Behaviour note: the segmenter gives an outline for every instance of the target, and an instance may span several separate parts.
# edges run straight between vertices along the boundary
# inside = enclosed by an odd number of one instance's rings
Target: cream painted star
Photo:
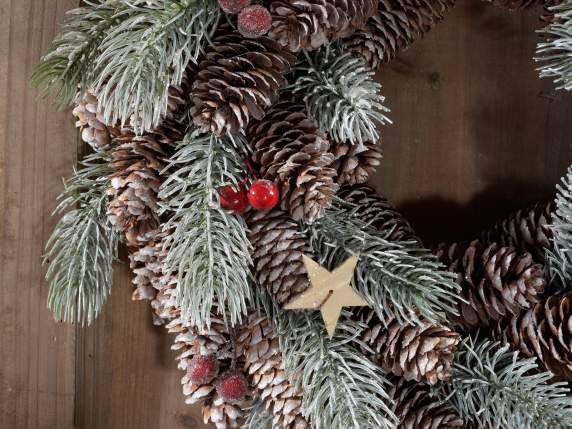
[[[351,257],[331,272],[321,266],[310,258],[304,255],[303,260],[305,266],[310,280],[311,287],[283,307],[288,310],[305,309],[320,309],[329,337],[332,338],[343,307],[364,306],[368,306],[367,302],[356,293],[351,286],[351,280],[358,261],[358,256]]]

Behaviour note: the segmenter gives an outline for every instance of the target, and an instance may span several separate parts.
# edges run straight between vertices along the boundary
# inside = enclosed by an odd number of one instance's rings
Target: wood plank
[[[4,429],[23,428],[72,428],[74,405],[74,327],[56,324],[46,307],[47,288],[41,263],[44,244],[56,220],[49,216],[56,204],[55,199],[62,188],[61,177],[69,174],[76,159],[77,136],[70,113],[56,113],[53,105],[43,101],[39,102],[37,92],[30,89],[29,79],[40,55],[52,39],[65,11],[78,2],[67,0],[5,0],[0,3],[0,206],[1,268],[0,285],[0,427]]]
[[[374,182],[376,187],[387,194],[413,224],[423,238],[430,242],[471,238],[477,231],[512,210],[552,196],[555,184],[570,163],[569,148],[572,131],[572,94],[554,91],[551,82],[539,79],[532,59],[538,36],[534,31],[541,27],[537,12],[510,12],[476,1],[462,0],[441,24],[379,74],[395,124],[384,130],[385,160]]]

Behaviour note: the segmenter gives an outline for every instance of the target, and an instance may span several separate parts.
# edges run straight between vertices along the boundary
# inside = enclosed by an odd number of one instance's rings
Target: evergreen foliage
[[[467,423],[471,422],[476,428],[483,429],[495,428],[544,429],[572,429],[572,398],[565,382],[552,382],[552,374],[547,372],[538,372],[535,359],[520,359],[518,353],[509,351],[507,346],[503,346],[499,343],[468,337],[458,350],[452,376],[452,382],[442,384],[435,392],[443,399],[448,399]]]
[[[350,256],[359,254],[359,261],[353,280],[353,286],[377,313],[380,319],[385,322],[395,318],[401,323],[435,323],[443,319],[446,313],[456,314],[459,287],[455,280],[455,275],[446,271],[444,266],[427,250],[422,248],[414,241],[391,241],[386,238],[392,231],[379,231],[360,221],[354,214],[352,209],[332,209],[323,217],[307,228],[311,246],[315,254],[319,256],[320,263],[332,270]]]
[[[177,295],[182,318],[195,326],[204,327],[209,326],[211,310],[221,313],[227,323],[233,326],[241,321],[242,315],[246,314],[246,302],[250,296],[250,285],[251,246],[246,233],[247,226],[243,218],[220,208],[218,190],[225,185],[236,186],[247,174],[242,160],[246,157],[246,143],[241,136],[221,138],[190,132],[179,145],[166,170],[170,173],[161,188],[159,197],[162,201],[162,212],[170,216],[163,229],[169,233],[165,240],[165,247],[170,250],[165,262],[167,271],[178,276]]]
[[[82,162],[83,168],[77,171],[71,179],[65,182],[65,189],[55,213],[62,213],[74,206],[76,207],[66,212],[56,226],[48,242],[44,263],[49,265],[46,278],[50,286],[48,297],[48,306],[54,313],[55,319],[67,322],[89,324],[97,317],[110,292],[112,284],[112,264],[117,254],[118,235],[107,218],[106,211],[107,198],[106,191],[110,183],[108,177],[112,171],[110,164],[110,153],[100,152],[89,156]]]
[[[169,86],[180,84],[188,64],[196,61],[219,19],[219,7],[215,0],[116,0],[104,2],[88,1],[86,6],[69,12],[67,22],[36,70],[33,81],[47,93],[58,97],[60,106],[65,106],[90,88],[98,98],[106,124],[129,123],[138,132],[148,131],[158,126],[167,111]]]
[[[295,71],[300,75],[293,86],[294,91],[303,94],[309,116],[316,120],[321,130],[328,133],[333,140],[340,143],[363,144],[367,142],[377,142],[379,138],[378,126],[391,123],[390,119],[384,114],[390,110],[383,105],[385,99],[380,93],[381,85],[374,80],[374,72],[366,65],[365,60],[350,53],[344,53],[338,48],[326,47],[307,59],[307,63],[303,63]]]
[[[565,0],[561,4],[551,7],[550,12],[555,14],[549,24],[542,31],[544,38],[537,46],[537,51],[538,57],[535,59],[543,63],[540,68],[540,77],[545,77],[552,78],[557,85],[559,89],[572,90],[572,0]]]
[[[259,286],[257,295],[274,326],[274,330],[280,338],[280,344],[286,369],[294,381],[304,388],[303,408],[306,416],[312,422],[312,428],[319,429],[341,428],[348,429],[376,428],[383,429],[396,429],[397,419],[392,410],[391,399],[387,393],[389,385],[382,370],[366,358],[360,348],[369,349],[359,338],[365,326],[358,322],[350,319],[351,313],[344,311],[336,329],[333,340],[328,339],[323,323],[318,312],[285,312],[279,309]]]

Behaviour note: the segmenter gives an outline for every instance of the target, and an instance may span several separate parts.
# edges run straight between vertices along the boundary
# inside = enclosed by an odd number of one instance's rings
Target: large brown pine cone
[[[516,315],[530,308],[539,301],[539,295],[543,293],[546,285],[542,266],[535,263],[529,253],[520,254],[510,247],[502,247],[494,243],[486,247],[476,240],[467,245],[460,244],[440,245],[436,251],[437,257],[447,266],[449,270],[458,274],[458,281],[462,289],[461,296],[466,302],[459,302],[459,310],[460,316],[450,316],[451,321],[467,329],[472,329],[489,326],[491,322]]]
[[[370,18],[364,28],[343,41],[345,48],[363,56],[370,66],[375,69],[394,58],[397,54],[434,27],[443,18],[445,14],[454,4],[456,0],[380,0],[377,13]]]
[[[207,51],[206,55],[199,65],[199,70],[193,86],[191,114],[196,125],[207,131],[220,135],[230,132],[237,132],[245,128],[252,119],[262,119],[266,111],[278,98],[278,92],[287,83],[284,74],[288,72],[295,61],[295,57],[284,49],[274,41],[265,36],[254,39],[245,38],[227,24],[220,26]]]
[[[394,411],[400,422],[397,429],[464,429],[463,421],[454,409],[449,404],[431,396],[429,386],[421,383],[412,382],[408,382],[404,380],[396,380],[396,383],[391,393],[395,403]]]
[[[549,203],[540,203],[525,209],[520,210],[512,214],[508,217],[498,222],[492,227],[481,234],[481,241],[485,243],[491,243],[495,242],[503,246],[508,246],[513,247],[520,252],[530,252],[536,262],[544,264],[546,250],[550,248],[550,241],[552,237],[552,233],[548,226],[551,222],[553,213],[555,209],[553,201]]]
[[[299,0],[295,1],[281,0],[275,0],[270,2],[270,8],[273,18],[269,36],[293,52],[297,52],[301,49],[313,50],[325,45],[336,39],[346,37],[351,34],[357,29],[363,27],[368,19],[376,12],[377,0]]]
[[[261,176],[276,183],[280,189],[281,208],[289,212],[295,220],[303,219],[310,222],[319,217],[323,209],[329,207],[339,185],[335,184],[336,171],[332,166],[335,157],[330,151],[330,144],[326,137],[306,115],[303,101],[299,99],[294,100],[290,93],[283,93],[281,100],[269,110],[264,120],[253,124],[247,129],[247,136],[253,148],[253,160],[259,166]]]
[[[273,415],[273,428],[302,429],[311,428],[302,414],[302,391],[291,383],[285,371],[278,338],[274,333],[270,322],[268,318],[257,313],[252,313],[240,329],[237,339],[237,349],[239,354],[244,361],[244,372],[248,374],[250,385],[265,403],[266,407]]]
[[[368,223],[380,231],[387,232],[389,240],[416,241],[420,243],[421,241],[416,235],[408,221],[389,203],[387,199],[377,194],[375,190],[367,185],[357,185],[353,186],[343,186],[339,191],[338,196],[348,202],[355,205],[357,217],[364,222]]]
[[[559,378],[572,381],[572,293],[568,293],[562,296],[552,296],[542,302],[538,303],[528,310],[507,320],[500,321],[495,330],[497,337],[506,343],[511,344],[524,355],[528,357],[536,357],[541,365],[546,369],[552,372]]]
[[[368,142],[362,145],[358,144],[354,145],[350,144],[334,144],[332,149],[335,159],[333,166],[337,171],[338,177],[338,184],[342,185],[346,184],[351,185],[366,183],[369,178],[374,174],[377,168],[381,163],[382,156],[381,151],[375,143]]]
[[[309,281],[302,257],[305,254],[310,254],[310,249],[303,234],[299,229],[298,224],[292,220],[286,212],[276,209],[268,213],[258,212],[251,212],[247,218],[249,229],[249,238],[253,247],[253,253],[254,267],[259,284],[267,289],[276,303],[281,305],[286,303],[309,287]]]
[[[374,310],[366,310],[362,320],[368,324],[368,328],[363,331],[361,340],[373,350],[373,355],[364,349],[372,361],[378,364],[386,371],[410,380],[432,384],[448,379],[450,375],[456,347],[460,339],[459,335],[447,327],[438,325],[422,327],[418,325],[401,324],[396,320],[392,320],[385,324],[378,318]]]

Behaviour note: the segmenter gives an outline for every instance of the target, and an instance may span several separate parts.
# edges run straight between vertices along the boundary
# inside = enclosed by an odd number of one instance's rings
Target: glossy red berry
[[[279,190],[275,183],[268,180],[257,180],[250,188],[248,194],[248,200],[255,209],[262,211],[269,211],[277,205],[279,201]]]
[[[192,358],[187,371],[190,381],[194,384],[200,385],[208,383],[214,379],[218,374],[219,367],[218,366],[218,361],[214,355],[211,354],[207,355],[196,355]]]
[[[237,14],[246,7],[250,5],[251,1],[249,0],[218,0],[219,4],[223,11],[233,14]]]
[[[220,204],[222,208],[235,214],[241,214],[245,212],[248,208],[249,204],[247,193],[243,185],[240,185],[237,189],[230,186],[226,186],[220,189],[219,194]]]
[[[222,397],[224,401],[232,403],[241,401],[245,397],[248,390],[248,382],[244,374],[233,370],[229,370],[218,379],[216,386],[217,393]]]
[[[238,30],[244,37],[251,38],[256,38],[265,35],[270,29],[272,22],[272,18],[268,9],[260,5],[254,5],[245,8],[241,11],[238,17]]]

